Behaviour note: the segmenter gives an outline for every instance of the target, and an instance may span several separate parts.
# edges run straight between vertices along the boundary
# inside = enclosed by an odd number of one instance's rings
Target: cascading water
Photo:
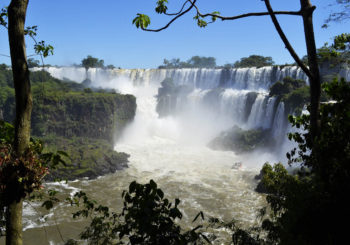
[[[220,132],[235,125],[245,128],[272,128],[276,138],[284,134],[285,117],[283,103],[276,104],[276,99],[268,97],[267,90],[272,84],[287,75],[302,79],[306,77],[297,67],[286,67],[281,70],[273,67],[264,68],[234,69],[229,70],[215,69],[154,69],[146,70],[142,69],[128,70],[117,69],[111,70],[89,69],[88,74],[94,87],[113,88],[121,92],[134,94],[137,99],[137,110],[135,119],[125,130],[115,145],[115,149],[130,154],[130,168],[95,180],[82,180],[55,187],[67,192],[78,189],[86,191],[92,198],[118,210],[121,206],[120,193],[134,180],[144,183],[154,179],[170,199],[178,198],[182,200],[181,210],[184,214],[183,223],[190,226],[193,218],[199,211],[203,211],[206,215],[222,218],[228,221],[234,218],[245,224],[254,223],[258,209],[264,205],[264,198],[253,190],[256,184],[254,176],[265,161],[274,162],[280,160],[273,154],[266,152],[257,152],[250,154],[238,155],[228,151],[215,151],[208,148],[207,143]],[[187,93],[177,97],[169,115],[160,118],[156,111],[157,103],[156,97],[160,83],[167,77],[172,78],[176,86],[188,86]],[[71,223],[71,211],[61,204],[53,211],[56,221],[48,216],[47,229],[54,231],[56,222],[60,224],[61,233],[66,237],[76,236],[82,229],[83,223]],[[81,83],[86,77],[85,68],[61,68],[49,67],[47,71],[57,78],[74,80]],[[24,235],[28,244],[39,244],[31,237],[45,236],[41,228],[27,229]],[[31,223],[25,222],[27,227],[40,227],[41,221],[35,220],[27,207],[25,220],[31,219]],[[61,238],[53,231],[48,239],[54,244],[59,243]],[[237,161],[243,162],[244,167],[240,172],[230,168]]]

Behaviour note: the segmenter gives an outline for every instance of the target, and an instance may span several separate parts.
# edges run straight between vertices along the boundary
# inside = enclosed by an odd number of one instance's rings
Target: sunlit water
[[[94,180],[82,180],[59,184],[55,183],[47,184],[48,188],[55,188],[62,191],[61,199],[79,190],[83,190],[93,199],[117,211],[121,209],[122,202],[121,197],[122,190],[126,189],[131,181],[135,180],[141,183],[146,183],[152,178],[164,192],[166,197],[173,201],[178,197],[181,201],[180,208],[184,215],[181,223],[186,227],[193,226],[191,222],[199,211],[203,211],[206,216],[216,217],[228,221],[235,219],[244,225],[253,225],[256,221],[257,211],[266,204],[264,197],[254,191],[256,184],[254,178],[265,161],[276,161],[274,155],[260,151],[249,155],[236,155],[232,152],[226,151],[214,151],[206,147],[209,140],[224,128],[229,126],[229,122],[201,117],[192,117],[190,113],[185,113],[180,117],[159,118],[155,110],[157,86],[141,87],[136,88],[125,82],[119,82],[117,88],[121,91],[136,95],[138,108],[135,119],[125,130],[122,137],[115,144],[115,150],[130,154],[129,168]],[[66,203],[62,202],[49,213],[42,210],[39,203],[33,203],[25,205],[24,218],[24,225],[26,230],[24,234],[24,244],[59,244],[70,238],[76,238],[88,221],[76,221],[71,218],[73,210]],[[243,162],[243,168],[239,170],[231,169],[232,165],[239,161]],[[106,87],[116,87],[112,83],[102,85]]]

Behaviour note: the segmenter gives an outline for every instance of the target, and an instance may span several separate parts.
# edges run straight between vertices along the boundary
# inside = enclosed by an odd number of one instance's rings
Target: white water
[[[88,71],[95,87],[114,88],[121,92],[134,94],[137,99],[137,110],[135,119],[124,131],[121,137],[115,144],[115,149],[131,155],[128,169],[90,181],[85,180],[70,182],[66,185],[54,186],[69,194],[78,189],[84,190],[93,198],[120,211],[121,203],[121,193],[133,179],[144,184],[153,178],[170,199],[178,198],[182,200],[181,207],[184,214],[183,224],[191,227],[191,221],[198,212],[202,211],[207,215],[221,218],[228,221],[234,218],[246,225],[256,222],[257,210],[265,204],[264,197],[254,191],[256,183],[254,177],[265,161],[275,162],[281,159],[277,155],[266,152],[257,152],[247,155],[236,155],[232,152],[214,151],[206,147],[207,143],[221,131],[235,124],[245,128],[273,127],[276,138],[284,134],[284,105],[279,104],[275,113],[275,98],[267,98],[266,89],[272,84],[271,80],[284,76],[279,70],[272,74],[272,67],[257,69],[238,69],[229,71],[229,75],[222,78],[222,70],[194,69],[168,70],[119,70],[107,71],[96,69]],[[54,210],[54,214],[46,214],[44,222],[33,215],[32,209],[28,208],[25,212],[25,222],[27,230],[25,234],[26,244],[47,244],[46,240],[55,245],[61,241],[54,224],[58,222],[63,238],[76,236],[85,223],[72,223],[70,210],[63,203]],[[156,94],[161,81],[168,76],[172,77],[176,84],[190,85],[194,88],[185,101],[178,101],[178,111],[169,117],[159,118],[156,112]],[[49,72],[55,77],[81,81],[85,79],[85,70],[73,68],[49,68]],[[201,102],[209,92],[219,86],[221,78],[224,88],[219,94],[218,103],[210,108]],[[254,91],[258,93],[247,119],[243,117],[248,93]],[[282,72],[302,76],[296,68],[285,68]],[[238,171],[230,168],[237,161],[243,162],[243,169]],[[49,232],[47,239],[42,228],[28,229],[46,225]],[[30,237],[40,236],[43,241],[39,243]]]

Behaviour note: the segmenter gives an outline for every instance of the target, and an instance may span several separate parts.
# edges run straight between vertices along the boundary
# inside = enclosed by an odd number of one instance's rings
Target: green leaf
[[[137,28],[142,28],[140,29],[148,28],[146,27],[150,24],[150,20],[149,16],[142,14],[137,14],[137,17],[134,18],[132,22]]]
[[[52,208],[53,208],[53,202],[50,200],[46,200],[42,205],[42,207],[44,207],[48,210]]]
[[[160,14],[166,13],[167,9],[168,9],[166,5],[168,2],[168,0],[158,0],[157,5],[157,7],[155,9],[156,12]]]
[[[64,151],[58,151],[56,152],[60,155],[62,155],[69,158],[69,155]]]
[[[220,15],[220,12],[216,11],[212,12],[212,15]],[[212,22],[214,22],[218,19],[217,18],[216,16],[212,16]]]
[[[201,28],[203,28],[207,26],[207,22],[202,19],[198,19],[197,21],[197,25]]]

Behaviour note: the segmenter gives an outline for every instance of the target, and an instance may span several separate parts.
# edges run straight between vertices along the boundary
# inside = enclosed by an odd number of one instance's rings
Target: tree
[[[16,112],[14,144],[15,155],[19,156],[24,155],[25,152],[29,147],[32,104],[32,97],[29,77],[29,73],[26,56],[26,52],[24,34],[24,27],[28,2],[28,0],[12,0],[8,8],[8,29],[10,49],[11,59],[16,101]],[[6,211],[6,244],[21,245],[22,243],[22,218],[23,198],[21,197],[17,200],[12,200]],[[14,180],[17,176],[13,176]]]
[[[216,59],[213,57],[206,57],[194,56],[186,62],[189,63],[190,66],[198,68],[215,68],[216,66]]]
[[[10,153],[13,160],[9,166],[11,171],[6,172],[7,185],[10,189],[12,193],[6,201],[6,244],[17,245],[22,245],[22,214],[23,200],[26,194],[30,192],[32,189],[23,190],[28,183],[23,184],[23,178],[18,174],[24,171],[24,174],[31,174],[23,167],[28,163],[31,156],[30,132],[32,105],[32,96],[26,52],[25,35],[31,36],[35,43],[34,48],[37,54],[45,57],[53,53],[53,47],[50,45],[46,45],[44,41],[37,42],[34,37],[36,36],[37,26],[25,27],[26,12],[28,4],[28,0],[12,0],[7,9],[2,9],[0,13],[0,24],[8,29],[9,42],[11,59],[13,79],[15,91],[16,105],[16,113],[13,140]],[[17,159],[21,162],[16,164]],[[1,177],[1,181],[5,180]]]
[[[253,67],[273,66],[274,62],[272,59],[272,57],[266,57],[258,55],[251,55],[248,57],[244,57],[239,60],[241,61],[236,61],[234,64],[235,69],[236,68]]]
[[[91,81],[88,77],[88,69],[91,68],[103,68],[104,66],[104,60],[100,60],[97,58],[95,58],[90,55],[88,55],[87,58],[84,58],[81,63],[81,65],[85,68],[86,72],[86,79],[83,81],[87,81],[91,82]]]
[[[103,68],[104,66],[104,60],[100,60],[97,58],[93,57],[90,55],[88,55],[86,59],[85,57],[82,61],[81,65],[87,70],[90,68]]]
[[[216,66],[216,60],[214,57],[194,56],[187,60],[186,62],[182,61],[178,58],[174,58],[170,60],[164,59],[163,63],[164,64],[158,67],[161,69],[186,68],[215,68]]]
[[[201,13],[197,4],[197,0],[185,0],[182,5],[179,11],[175,13],[168,12],[167,0],[157,0],[155,11],[160,14],[163,14],[171,17],[171,20],[167,24],[160,28],[156,29],[151,29],[147,28],[150,24],[150,19],[147,15],[139,14],[134,18],[133,23],[138,28],[140,28],[145,31],[158,32],[167,28],[177,19],[193,10],[195,11],[194,19],[196,20],[199,27],[205,27],[209,24],[214,22],[218,19],[223,21],[240,19],[252,16],[270,16],[274,26],[288,51],[293,58],[309,78],[310,84],[310,89],[311,107],[310,111],[311,121],[310,120],[311,125],[310,129],[313,141],[317,137],[320,131],[319,111],[320,105],[320,95],[321,89],[320,74],[318,65],[315,40],[313,26],[313,13],[316,7],[311,4],[311,0],[300,0],[300,5],[301,7],[299,11],[275,11],[273,10],[269,0],[263,0],[267,8],[267,12],[246,13],[241,15],[225,17],[216,11],[209,13]],[[298,56],[284,33],[275,15],[292,15],[302,17],[307,50],[308,62],[309,66],[307,67]],[[212,18],[208,21],[206,18]]]
[[[28,68],[39,67],[40,65],[40,61],[38,60],[32,59],[34,58],[30,58],[27,60],[28,66]]]
[[[350,190],[350,169],[349,165],[350,157],[349,139],[350,129],[350,84],[343,79],[339,82],[336,80],[329,84],[323,84],[323,89],[333,102],[329,103],[323,103],[320,108],[322,129],[318,138],[311,145],[310,124],[310,116],[305,114],[299,117],[290,116],[289,118],[293,126],[304,130],[289,134],[289,138],[294,140],[299,146],[287,154],[290,164],[298,163],[302,167],[295,173],[288,173],[281,163],[272,167],[266,163],[262,170],[262,183],[268,193],[267,200],[272,210],[272,216],[263,222],[263,228],[268,231],[268,237],[278,244],[341,244],[348,239],[346,228],[342,223],[342,219],[347,220],[350,216],[349,208],[350,202],[346,197]],[[311,146],[313,149],[310,154]]]
[[[71,200],[71,204],[78,206],[81,201],[83,209],[79,210],[73,214],[73,218],[80,217],[91,218],[91,224],[81,233],[80,238],[88,241],[88,244],[105,244],[158,245],[167,244],[171,245],[188,244],[197,244],[204,240],[209,242],[208,238],[203,233],[202,224],[185,232],[177,222],[183,216],[179,208],[180,200],[176,198],[174,204],[167,199],[162,191],[153,180],[146,184],[140,184],[135,181],[130,183],[128,190],[124,190],[122,194],[123,202],[122,213],[110,212],[108,207],[96,204],[96,202],[90,200],[84,192],[77,192]],[[193,221],[194,223],[200,215],[203,220],[205,215],[200,211]],[[73,240],[69,240],[68,244],[78,244]]]

